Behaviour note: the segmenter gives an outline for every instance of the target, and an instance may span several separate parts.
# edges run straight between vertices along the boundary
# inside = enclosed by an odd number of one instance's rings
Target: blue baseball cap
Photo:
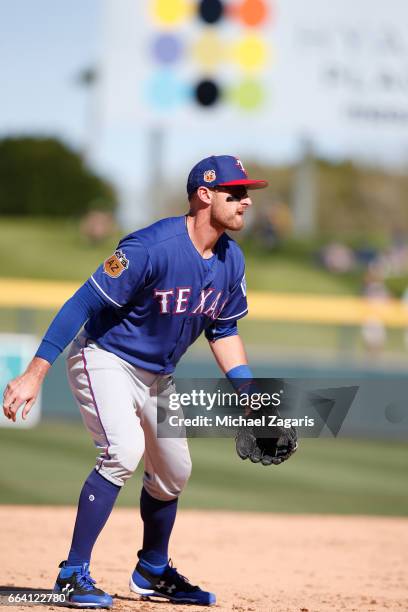
[[[210,188],[219,187],[244,186],[248,189],[261,189],[268,186],[268,182],[264,180],[258,180],[250,179],[241,161],[237,157],[226,155],[212,156],[199,161],[190,171],[187,182],[187,192],[189,197],[201,186],[205,186]]]

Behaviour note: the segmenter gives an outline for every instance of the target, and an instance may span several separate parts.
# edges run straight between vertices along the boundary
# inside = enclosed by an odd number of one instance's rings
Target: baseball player
[[[55,591],[66,593],[70,605],[77,607],[110,608],[113,597],[96,587],[89,570],[92,549],[111,512],[122,486],[132,475],[143,456],[145,462],[140,508],[144,529],[143,541],[136,567],[130,579],[130,590],[145,597],[157,596],[179,603],[210,605],[216,603],[215,595],[191,584],[169,561],[168,545],[176,515],[178,498],[191,474],[191,462],[186,438],[157,438],[157,402],[165,400],[175,390],[172,375],[181,356],[204,330],[219,368],[231,379],[252,378],[243,344],[237,331],[237,321],[247,313],[243,255],[239,247],[225,232],[243,229],[245,211],[252,204],[247,190],[267,187],[267,181],[249,179],[240,159],[224,155],[210,157],[197,163],[188,175],[187,188],[190,209],[188,215],[163,219],[122,239],[116,250],[63,306],[51,324],[34,358],[24,373],[9,383],[4,394],[3,414],[15,422],[18,408],[23,405],[22,417],[26,418],[37,396],[44,377],[58,355],[72,341],[67,360],[68,378],[84,422],[99,452],[95,468],[84,483],[80,496],[71,546],[66,560],[61,563],[55,586]],[[237,439],[237,452],[242,457],[268,464],[282,462],[294,452],[297,442],[288,434],[283,434],[276,456],[259,449],[255,438],[247,435]]]

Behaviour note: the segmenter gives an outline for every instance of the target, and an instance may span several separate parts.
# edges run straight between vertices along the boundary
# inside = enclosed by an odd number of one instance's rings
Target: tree
[[[29,137],[11,137],[0,139],[0,215],[11,215],[52,216],[60,217],[69,216],[80,216],[94,208],[113,211],[116,205],[116,195],[112,186],[88,168],[79,154],[55,138]]]

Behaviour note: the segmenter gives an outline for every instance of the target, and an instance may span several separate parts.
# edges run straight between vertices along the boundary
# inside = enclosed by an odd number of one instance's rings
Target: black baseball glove
[[[297,449],[297,434],[295,428],[291,427],[288,428],[279,426],[275,426],[272,432],[265,433],[265,428],[260,428],[252,426],[246,426],[238,429],[235,439],[236,441],[236,451],[240,458],[244,460],[248,458],[254,463],[260,463],[265,466],[272,465],[278,465],[291,457]],[[260,416],[258,412],[251,411],[249,418],[256,418]]]

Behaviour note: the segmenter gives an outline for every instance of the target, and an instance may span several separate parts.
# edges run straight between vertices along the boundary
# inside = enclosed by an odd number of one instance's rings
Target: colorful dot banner
[[[190,18],[194,12],[193,3],[186,0],[153,0],[151,3],[151,15],[157,26],[171,27],[178,26]]]
[[[102,14],[104,35],[101,51],[101,75],[100,100],[107,131],[114,139],[112,149],[117,149],[122,140],[137,141],[139,135],[152,133],[152,145],[164,135],[190,134],[192,139],[217,134],[256,135],[267,134],[273,151],[281,145],[284,156],[299,139],[312,140],[335,155],[361,154],[363,150],[376,151],[372,143],[381,140],[384,159],[389,154],[401,159],[408,133],[406,62],[408,3],[398,0],[392,12],[386,3],[378,3],[367,21],[367,3],[350,0],[309,0],[185,0],[105,0]]]
[[[270,8],[264,0],[246,0],[232,7],[231,12],[232,16],[241,21],[243,25],[250,27],[256,27],[265,23],[268,17],[268,11]]]
[[[144,88],[144,98],[152,111],[165,112],[190,105],[208,109],[229,104],[245,112],[255,112],[267,103],[268,95],[265,79],[266,71],[270,72],[274,57],[270,26],[274,18],[273,2],[265,0],[237,0],[233,1],[211,0],[149,0],[149,15],[151,28],[146,53],[152,65],[148,81]]]

